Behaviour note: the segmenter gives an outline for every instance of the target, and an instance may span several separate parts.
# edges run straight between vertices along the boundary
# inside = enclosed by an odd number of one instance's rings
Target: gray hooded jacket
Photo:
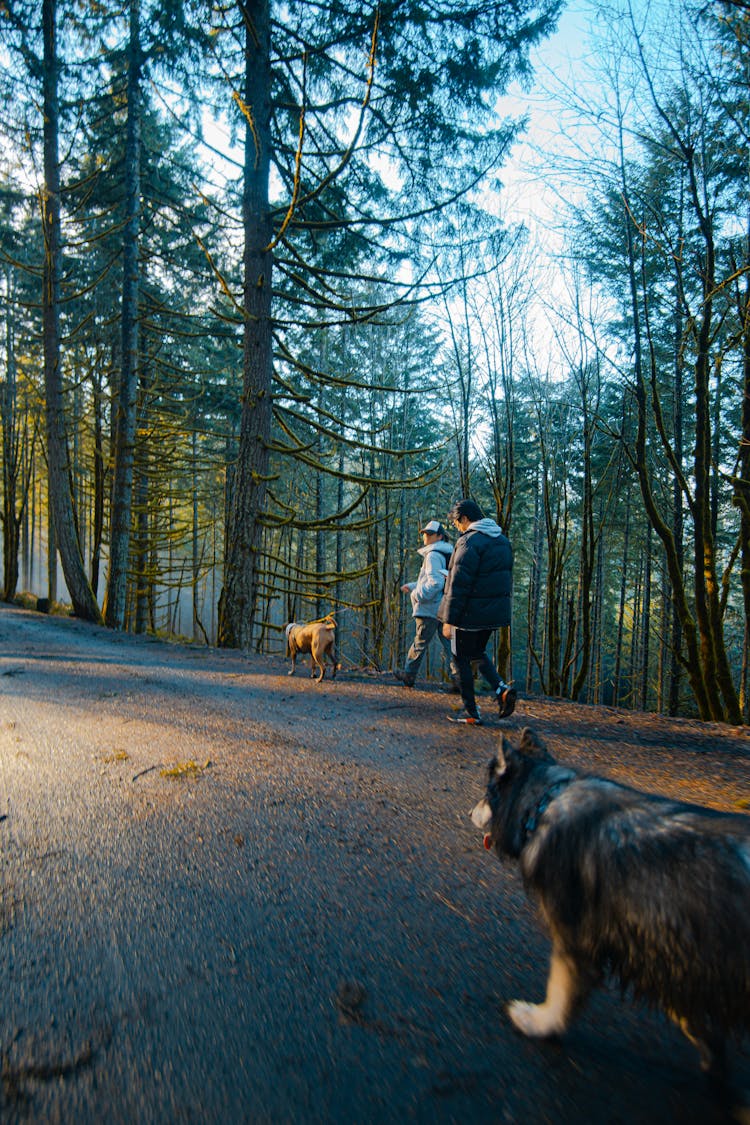
[[[417,581],[413,583],[408,583],[412,605],[412,616],[417,617],[437,618],[437,613],[444,591],[447,566],[453,550],[451,544],[444,540],[437,540],[418,549],[419,553],[423,560],[422,565]]]

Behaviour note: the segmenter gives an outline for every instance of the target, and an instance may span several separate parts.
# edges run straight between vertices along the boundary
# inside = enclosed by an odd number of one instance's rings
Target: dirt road
[[[503,1014],[503,1001],[516,996],[538,998],[543,990],[548,945],[522,892],[518,874],[486,854],[467,814],[479,794],[498,730],[468,730],[445,722],[450,698],[349,673],[317,687],[302,669],[287,679],[285,661],[170,645],[6,607],[0,610],[0,1120],[11,1122],[553,1122],[717,1122],[724,1119],[705,1091],[692,1049],[666,1021],[606,991],[598,994],[562,1045],[538,1045],[517,1037]],[[750,799],[750,743],[744,731],[529,699],[505,725],[511,735],[532,724],[563,758],[635,784],[732,809]],[[736,1069],[750,1088],[748,1054],[734,1051]]]

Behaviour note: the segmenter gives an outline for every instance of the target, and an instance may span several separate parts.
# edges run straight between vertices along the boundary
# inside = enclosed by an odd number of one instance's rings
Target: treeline
[[[131,1],[120,8],[50,0],[40,4],[6,2],[0,8],[4,94],[0,115],[0,223],[3,600],[25,591],[72,601],[74,613],[116,628],[186,633],[198,641],[280,652],[283,623],[336,612],[346,661],[385,670],[401,660],[413,630],[399,585],[418,571],[418,527],[470,493],[507,529],[516,550],[514,625],[499,641],[501,663],[525,691],[736,722],[746,721],[750,559],[750,201],[748,197],[748,11],[742,4],[671,8],[657,38],[626,9],[610,15],[604,107],[568,106],[599,138],[564,174],[586,187],[585,204],[566,209],[565,292],[539,275],[539,253],[526,228],[503,222],[495,180],[519,126],[497,118],[495,98],[528,71],[529,51],[555,24],[557,4],[360,6],[334,0],[325,6]]]

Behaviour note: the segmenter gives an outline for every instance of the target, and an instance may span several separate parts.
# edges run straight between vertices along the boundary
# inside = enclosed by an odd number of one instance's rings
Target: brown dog
[[[287,655],[291,657],[292,665],[288,675],[294,675],[297,653],[311,653],[311,676],[315,677],[315,670],[319,669],[318,683],[324,678],[326,668],[325,661],[327,656],[333,665],[332,679],[336,676],[337,667],[335,648],[335,622],[332,617],[307,624],[289,623],[285,629],[287,641]]]

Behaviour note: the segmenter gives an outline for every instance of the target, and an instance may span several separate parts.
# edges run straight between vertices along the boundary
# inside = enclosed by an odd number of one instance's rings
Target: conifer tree
[[[322,7],[301,1],[276,9],[269,0],[244,0],[224,10],[223,41],[241,47],[243,79],[232,91],[244,119],[245,159],[243,178],[243,377],[242,414],[232,502],[227,531],[224,585],[221,598],[219,642],[225,646],[249,646],[258,597],[258,561],[267,495],[272,392],[275,271],[294,270],[302,303],[319,310],[340,308],[347,271],[330,274],[316,268],[314,241],[322,233],[337,240],[342,260],[376,262],[402,238],[419,239],[420,228],[434,213],[476,185],[500,161],[514,130],[495,121],[492,100],[514,76],[527,70],[529,47],[551,29],[559,7],[554,1],[459,5],[392,2],[371,9],[339,0]],[[288,193],[281,206],[275,207],[270,196],[271,170]],[[353,317],[377,315],[376,307],[349,311]],[[232,71],[227,47],[224,70]]]

